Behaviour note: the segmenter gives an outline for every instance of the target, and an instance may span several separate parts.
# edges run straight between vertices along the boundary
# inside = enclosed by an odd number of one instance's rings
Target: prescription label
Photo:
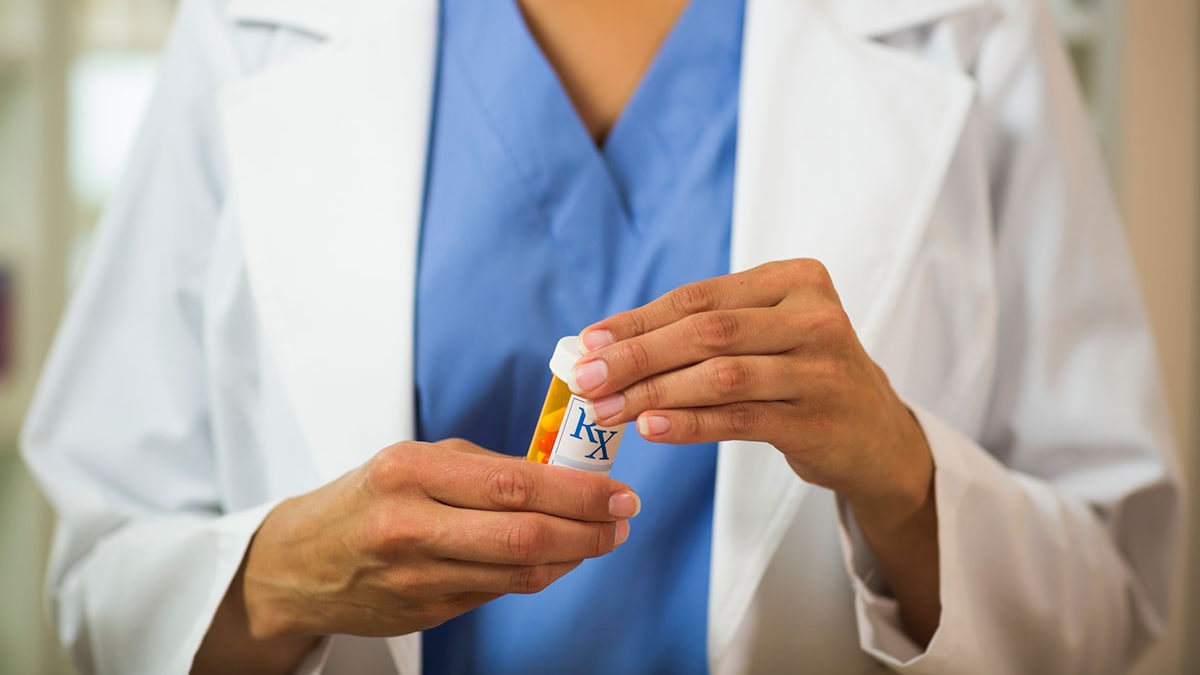
[[[624,427],[603,427],[595,422],[592,406],[585,399],[572,395],[567,404],[548,463],[608,474],[624,432]]]

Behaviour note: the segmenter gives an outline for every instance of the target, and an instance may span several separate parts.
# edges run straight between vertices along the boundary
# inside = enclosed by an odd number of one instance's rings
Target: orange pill
[[[553,448],[557,437],[557,431],[554,432],[541,434],[537,440],[536,445],[539,452],[549,454]]]

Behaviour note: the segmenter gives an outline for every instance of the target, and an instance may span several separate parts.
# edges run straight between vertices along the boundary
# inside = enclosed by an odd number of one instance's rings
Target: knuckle
[[[802,261],[798,259],[771,261],[763,264],[757,270],[763,284],[769,287],[777,289],[787,289],[795,287],[802,283],[803,268]]]
[[[540,592],[548,587],[553,580],[552,572],[546,566],[518,566],[513,568],[510,585],[514,593],[529,594]]]
[[[833,286],[831,277],[826,266],[818,260],[810,258],[799,258],[769,263],[765,265],[767,276],[783,287],[790,289],[802,288],[814,290],[823,295],[833,295]]]
[[[722,351],[735,343],[740,334],[740,322],[734,313],[727,311],[712,311],[693,316],[692,323],[695,339],[703,346],[713,351]]]
[[[435,583],[429,574],[416,569],[406,568],[399,568],[389,572],[388,585],[401,593],[405,597],[422,603],[417,607],[413,607],[414,611],[423,611],[431,608],[425,602],[435,594]]]
[[[533,481],[524,473],[511,466],[501,466],[490,470],[485,479],[485,484],[487,491],[496,507],[507,510],[520,511],[527,510],[534,500],[534,490]]]
[[[412,454],[409,443],[401,443],[386,447],[374,455],[365,466],[365,478],[367,487],[377,491],[385,491],[391,489],[400,484],[408,473]]]
[[[727,396],[735,395],[745,390],[748,384],[750,377],[748,370],[742,362],[733,358],[719,358],[711,360],[710,371],[710,384],[720,394]]]
[[[836,287],[830,274],[823,264],[817,263],[820,267],[813,280],[813,287],[825,297],[834,301],[840,302]]]
[[[474,444],[464,438],[458,437],[453,437],[442,440],[440,443],[443,447],[457,451],[470,451],[474,446]]]
[[[519,520],[499,532],[502,547],[513,560],[525,562],[535,560],[546,547],[547,538],[542,529],[531,523]]]
[[[640,399],[643,409],[659,409],[664,403],[666,394],[661,381],[657,378],[649,378],[638,385],[633,397]]]
[[[587,557],[599,557],[613,550],[615,539],[615,523],[605,523],[596,525],[594,535],[592,549]]]
[[[408,620],[414,623],[422,630],[430,629],[443,623],[456,615],[453,605],[452,596],[447,594],[445,585],[435,584],[426,576],[410,576],[409,586],[404,587],[405,612]]]
[[[643,313],[639,311],[633,311],[624,316],[628,322],[630,330],[629,335],[639,335],[643,334],[647,331],[648,325],[647,320]]]
[[[618,358],[627,363],[631,364],[637,373],[641,373],[650,370],[651,360],[650,355],[645,346],[641,341],[636,339],[623,342],[618,345]]]
[[[363,520],[359,544],[367,553],[377,557],[391,557],[413,549],[422,548],[439,536],[429,523],[419,519],[408,519],[401,516],[393,509],[383,508],[371,509]]]
[[[578,472],[585,475],[573,476],[579,480],[572,489],[578,502],[572,502],[575,510],[567,516],[579,520],[592,520],[608,518],[608,505],[609,499],[614,490],[614,484],[621,485],[609,478],[602,475],[589,472]]]
[[[760,264],[750,272],[769,278],[786,276],[793,268],[796,261],[792,260],[773,260]]]
[[[726,422],[729,429],[732,433],[743,436],[751,432],[756,428],[757,424],[758,415],[753,406],[749,405],[733,405],[726,411]]]
[[[817,333],[830,342],[842,342],[853,336],[853,330],[847,314],[840,306],[831,306],[816,311],[811,318],[811,324]]]
[[[671,295],[672,308],[680,315],[689,315],[709,311],[717,307],[717,294],[711,284],[704,282],[695,282],[683,286],[675,290]]]
[[[699,414],[693,412],[681,416],[681,419],[684,437],[690,439],[699,439],[704,431],[704,424]]]
[[[831,287],[832,285],[828,270],[825,265],[818,260],[810,258],[796,260],[796,271],[802,281],[809,285],[817,287]]]

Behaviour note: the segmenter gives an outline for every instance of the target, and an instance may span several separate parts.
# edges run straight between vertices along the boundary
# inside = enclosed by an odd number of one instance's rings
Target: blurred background
[[[53,519],[17,456],[16,437],[38,373],[66,298],[87,255],[94,223],[121,170],[155,77],[156,55],[170,23],[174,0],[0,0],[0,673],[19,675],[72,673],[57,646],[41,606],[41,583]],[[1090,107],[1122,210],[1157,338],[1184,470],[1192,485],[1200,484],[1200,271],[1200,0],[1050,0]],[[1183,575],[1169,637],[1140,664],[1136,673],[1200,674],[1200,579]],[[1200,497],[1192,502],[1183,569],[1200,570]]]

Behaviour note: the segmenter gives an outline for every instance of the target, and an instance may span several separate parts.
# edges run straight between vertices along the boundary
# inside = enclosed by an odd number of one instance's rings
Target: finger
[[[594,399],[603,397],[644,379],[724,355],[778,354],[795,348],[809,339],[803,322],[810,312],[797,308],[786,309],[773,307],[709,311],[691,315],[649,333],[629,338],[584,355],[577,364],[574,374],[581,393]]]
[[[796,409],[792,404],[783,402],[743,402],[703,408],[645,411],[637,417],[637,429],[643,437],[650,441],[675,444],[705,443],[732,440],[760,441],[772,443],[785,436],[788,420],[796,418]]]
[[[628,538],[630,529],[628,521],[597,523],[569,520],[536,513],[510,513],[456,509],[450,509],[440,520],[437,533],[428,544],[428,554],[458,560],[498,564],[537,565],[574,561],[601,556],[611,552]]]
[[[577,567],[581,561],[534,566],[503,566],[501,572],[497,576],[497,585],[490,588],[484,587],[485,591],[515,594],[531,594],[540,592]]]
[[[599,423],[610,426],[634,419],[643,411],[684,408],[704,408],[745,401],[784,401],[793,399],[805,391],[805,380],[801,373],[803,369],[787,356],[720,356],[697,364],[640,381],[622,391],[593,401]]]
[[[796,259],[767,263],[745,271],[682,286],[641,307],[609,317],[586,328],[580,334],[587,349],[594,350],[634,336],[645,334],[693,314],[724,309],[774,306],[794,291],[801,290],[807,294],[841,304],[827,269],[818,261],[810,259]]]
[[[585,328],[580,335],[587,349],[594,349],[652,331],[691,315],[725,309],[773,306],[786,296],[786,289],[777,284],[764,283],[761,267],[747,271],[686,284],[665,294],[645,305],[610,317]]]
[[[489,456],[443,450],[419,459],[422,488],[428,496],[445,504],[462,508],[495,511],[522,511],[537,512],[579,521],[608,522],[631,517],[640,509],[640,501],[632,489],[620,482],[595,473],[578,471],[570,468],[544,465],[506,456]]]
[[[578,566],[581,560],[543,565],[504,565],[452,560],[440,560],[421,566],[396,568],[385,583],[401,598],[409,600],[416,599],[426,605],[440,606],[447,617],[454,616],[501,595],[511,593],[526,594],[539,592]]]

